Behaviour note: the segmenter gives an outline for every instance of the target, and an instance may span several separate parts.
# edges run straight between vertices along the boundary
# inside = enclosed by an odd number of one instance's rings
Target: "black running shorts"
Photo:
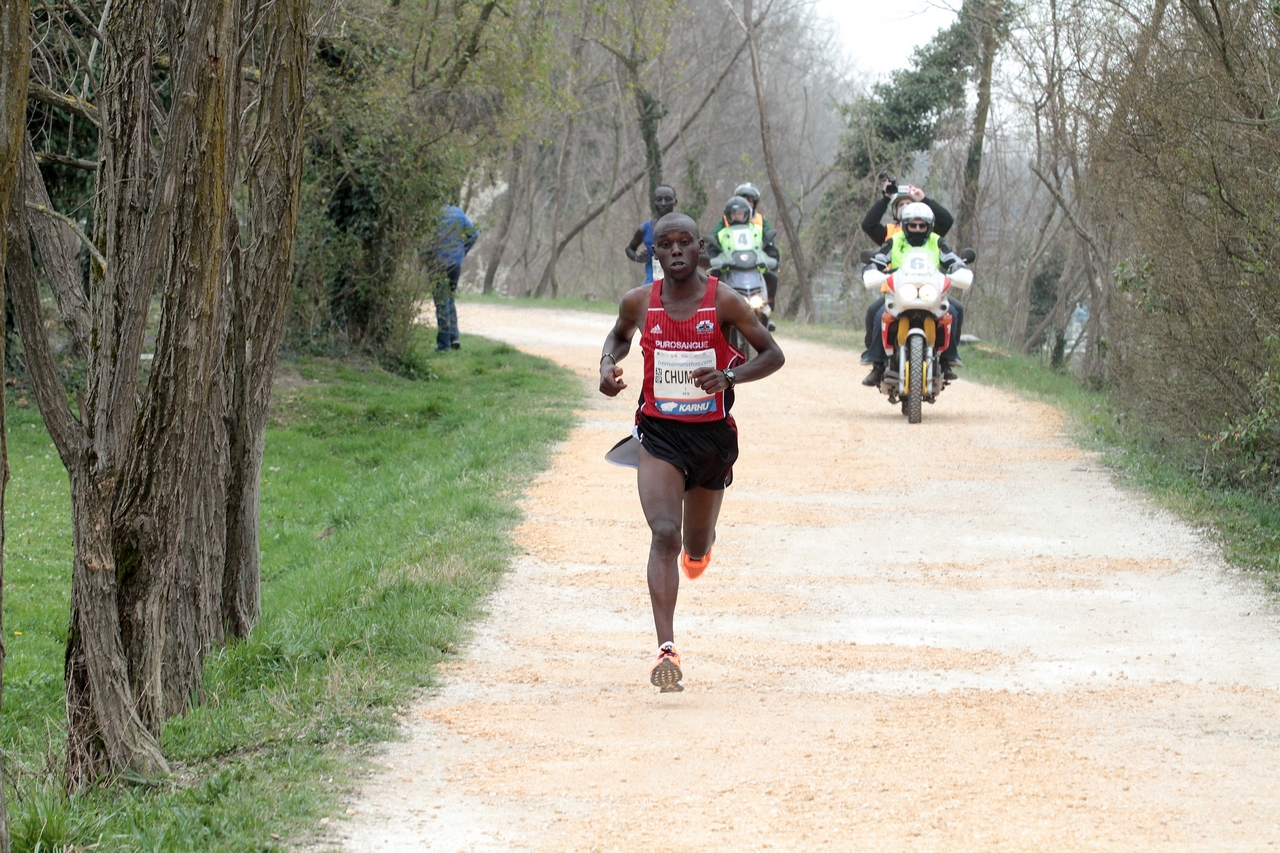
[[[711,490],[722,490],[732,483],[732,467],[738,456],[738,442],[735,423],[731,417],[715,421],[689,423],[660,418],[654,418],[641,414],[638,425],[642,447],[651,455],[684,471],[686,491],[699,487]]]

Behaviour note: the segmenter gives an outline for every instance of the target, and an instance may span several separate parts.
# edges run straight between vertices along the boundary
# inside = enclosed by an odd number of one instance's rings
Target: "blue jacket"
[[[430,250],[434,252],[437,261],[446,266],[460,266],[466,255],[474,245],[479,235],[478,229],[458,206],[445,204],[441,221],[431,242]]]

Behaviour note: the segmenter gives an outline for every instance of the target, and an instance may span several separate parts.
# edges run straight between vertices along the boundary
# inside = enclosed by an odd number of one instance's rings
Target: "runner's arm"
[[[620,377],[624,370],[616,364],[630,352],[632,339],[640,324],[647,309],[651,287],[647,285],[630,290],[621,301],[615,325],[606,338],[602,351],[599,368],[600,376],[600,391],[607,396],[614,397],[628,386]]]
[[[785,359],[780,347],[741,296],[726,284],[721,283],[717,288],[716,307],[717,315],[721,321],[738,329],[756,351],[757,355],[741,366],[733,368],[735,375],[735,384],[761,379],[775,372],[782,367]],[[709,394],[726,390],[732,386],[721,371],[702,368],[693,373],[695,384]]]
[[[644,242],[644,234],[643,227],[636,230],[631,241],[624,251],[629,260],[636,261],[641,261],[648,258],[648,254],[647,247],[643,256],[639,255],[637,250]]]

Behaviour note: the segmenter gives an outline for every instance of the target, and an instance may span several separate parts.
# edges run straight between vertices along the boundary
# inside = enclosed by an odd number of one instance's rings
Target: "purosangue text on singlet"
[[[719,420],[726,416],[723,393],[708,394],[694,384],[693,373],[701,368],[721,370],[745,361],[741,353],[728,344],[721,331],[715,307],[715,296],[718,283],[716,277],[710,277],[700,306],[692,317],[678,321],[671,318],[661,303],[661,290],[664,280],[659,279],[653,283],[647,318],[641,337],[645,370],[641,411],[648,416],[691,422]]]

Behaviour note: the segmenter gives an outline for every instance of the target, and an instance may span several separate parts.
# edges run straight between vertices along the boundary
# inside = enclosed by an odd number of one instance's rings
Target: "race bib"
[[[716,355],[714,349],[695,351],[677,351],[654,348],[654,376],[653,391],[655,405],[661,413],[670,417],[693,416],[711,413],[717,411],[715,394],[709,395],[694,384],[692,374],[699,368],[716,369]]]

